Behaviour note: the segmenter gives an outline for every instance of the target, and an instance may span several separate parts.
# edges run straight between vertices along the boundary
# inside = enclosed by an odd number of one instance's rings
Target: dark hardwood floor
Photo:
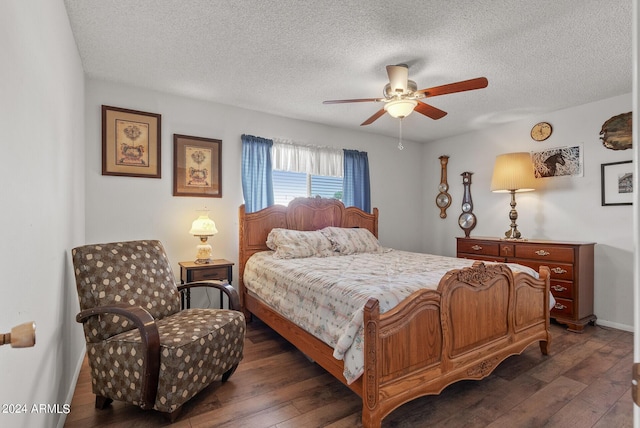
[[[492,375],[481,381],[465,381],[449,386],[440,395],[422,397],[400,407],[384,419],[382,427],[618,427],[632,427],[631,371],[633,356],[633,333],[596,326],[587,326],[583,334],[569,333],[561,326],[552,324],[552,338],[550,356],[542,356],[537,345],[530,346],[522,355],[511,357],[500,365]],[[259,320],[255,320],[248,325],[244,359],[235,373],[226,384],[214,383],[185,405],[173,427],[269,427],[276,428],[345,427],[361,427],[361,399],[304,356]],[[170,425],[161,414],[116,402],[106,410],[95,410],[88,365],[84,361],[65,427],[153,427]]]

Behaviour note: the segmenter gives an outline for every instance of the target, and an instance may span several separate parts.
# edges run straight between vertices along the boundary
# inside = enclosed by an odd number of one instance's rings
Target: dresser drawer
[[[193,271],[191,275],[191,281],[196,282],[196,281],[219,280],[229,280],[227,273],[228,271],[226,267],[221,267],[217,268],[198,269]]]
[[[528,260],[516,259],[512,259],[508,261],[511,262],[521,264],[532,268],[539,272],[540,266],[545,266],[549,267],[550,271],[550,276],[552,280],[557,279],[569,281],[573,281],[573,265],[560,263],[548,262],[547,263]]]
[[[557,262],[567,262],[572,263],[574,260],[574,252],[573,248],[538,245],[521,245],[515,247],[515,257],[520,258],[524,258],[540,260],[549,260]]]
[[[458,258],[462,258],[481,261],[495,262],[504,263],[505,261],[504,257],[486,256],[487,255],[476,254],[472,254],[458,253],[457,256]]]
[[[470,241],[460,240],[459,239],[457,251],[460,253],[474,254],[486,256],[500,257],[499,247],[499,243],[495,242]]]
[[[556,298],[556,302],[554,306],[551,311],[551,316],[553,317],[555,316],[563,318],[573,318],[574,314],[574,309],[573,300],[560,298]]]
[[[502,256],[507,258],[514,257],[515,251],[515,245],[513,244],[506,244],[502,243],[499,245],[500,251],[500,253]]]
[[[573,282],[562,281],[551,279],[550,284],[550,290],[554,296],[554,297],[559,298],[573,299]]]

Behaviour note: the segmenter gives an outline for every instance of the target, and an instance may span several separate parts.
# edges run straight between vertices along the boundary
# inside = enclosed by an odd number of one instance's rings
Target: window
[[[297,197],[307,197],[320,196],[326,198],[333,198],[342,200],[343,182],[342,177],[333,177],[329,176],[313,175],[302,172],[283,171],[279,170],[273,170],[273,178],[274,204],[287,205],[293,199]]]
[[[272,204],[287,205],[293,198],[318,196],[337,199],[349,206],[355,206],[370,213],[370,184],[367,152],[296,144],[286,140],[272,140],[242,134],[243,155],[242,166],[242,184],[247,212],[254,212]]]
[[[311,193],[307,196],[316,196],[318,195],[324,198],[332,198],[342,200],[343,185],[343,181],[342,177],[335,177],[327,176],[313,175],[310,177],[311,183]]]

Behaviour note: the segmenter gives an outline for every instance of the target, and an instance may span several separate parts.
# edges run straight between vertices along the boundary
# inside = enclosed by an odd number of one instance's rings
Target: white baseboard
[[[630,332],[634,333],[634,329],[633,326],[608,321],[599,319],[597,319],[596,324],[602,326]]]
[[[86,348],[87,347],[83,346],[78,359],[72,382],[69,389],[65,402],[70,405],[71,404],[76,387],[79,376],[86,353]],[[65,424],[66,420],[67,414],[62,413],[58,421],[57,428],[63,428]]]

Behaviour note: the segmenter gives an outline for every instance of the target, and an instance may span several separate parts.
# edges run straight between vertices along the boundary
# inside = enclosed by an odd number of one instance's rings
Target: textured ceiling
[[[420,143],[535,115],[632,92],[632,0],[430,0],[382,1],[240,0],[230,1],[196,0],[64,0],[85,71],[88,76],[294,118],[392,136],[398,136],[398,120],[386,115],[364,128],[358,125],[383,106],[377,103],[322,105],[322,100],[380,97],[387,81],[386,64],[409,64],[409,77],[421,89],[482,76],[489,78],[489,86],[485,89],[435,97],[424,101],[450,113],[437,122],[415,112],[404,120],[403,137]]]

